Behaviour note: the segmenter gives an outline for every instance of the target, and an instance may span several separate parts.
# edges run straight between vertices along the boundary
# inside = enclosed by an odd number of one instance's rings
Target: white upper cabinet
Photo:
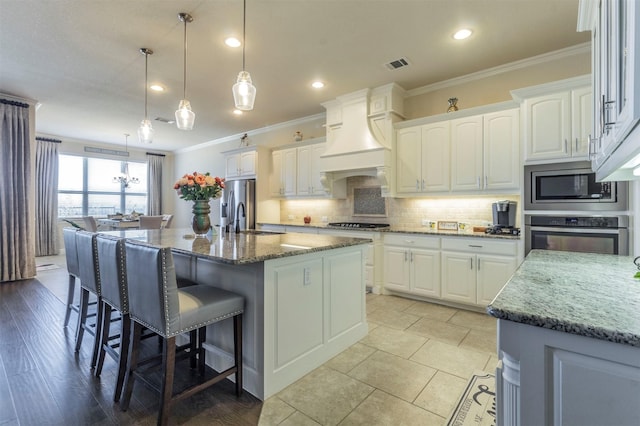
[[[297,171],[296,154],[296,148],[290,148],[288,149],[277,150],[272,152],[272,164],[270,180],[271,195],[275,197],[291,196],[296,194],[296,175]]]
[[[589,158],[589,144],[592,131],[592,89],[590,85],[589,76],[582,76],[512,91],[514,98],[520,101],[524,143],[524,161],[530,163],[556,161],[566,161],[585,160]]]
[[[483,189],[484,181],[485,177],[483,171],[483,121],[482,116],[472,116],[451,121],[451,185],[453,191],[478,190]]]
[[[520,164],[519,157],[520,153],[519,146],[519,109],[513,109],[483,115],[483,148],[484,189],[511,189],[519,187],[519,172]]]
[[[396,143],[397,155],[397,183],[396,190],[400,193],[413,193],[446,191],[450,190],[449,165],[450,161],[449,144],[450,138],[449,121],[420,126],[412,127],[398,130]]]
[[[640,3],[636,0],[599,0],[589,1],[581,0],[580,4],[578,25],[580,30],[592,30],[593,85],[592,110],[593,129],[591,141],[590,158],[598,180],[624,180],[637,179],[632,173],[634,166],[640,162],[640,146],[637,142],[640,129],[637,125],[640,120],[640,55],[638,51],[640,44]]]
[[[301,146],[274,150],[272,153],[272,163],[270,181],[270,193],[272,197],[318,196],[325,197],[326,194],[320,180],[320,172],[319,167],[321,154],[325,151],[326,143],[318,143],[308,144]]]
[[[297,180],[296,184],[297,190],[297,195],[324,195],[325,193],[320,180],[320,171],[319,167],[321,154],[324,152],[326,145],[325,143],[297,147]]]
[[[234,178],[256,178],[257,152],[254,146],[253,148],[231,151],[225,153],[225,176],[227,179]]]

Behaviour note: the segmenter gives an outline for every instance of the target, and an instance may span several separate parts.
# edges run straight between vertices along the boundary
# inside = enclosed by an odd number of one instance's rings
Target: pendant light
[[[120,175],[113,177],[113,183],[119,183],[125,188],[129,188],[131,184],[137,184],[141,181],[136,177],[130,177],[129,171],[128,162],[125,162],[123,171]],[[129,134],[125,132],[125,149],[127,153],[128,158],[128,140]]]
[[[238,75],[236,84],[234,84],[232,90],[234,98],[235,106],[238,110],[253,110],[256,93],[256,89],[252,82],[249,72],[245,71],[245,56],[246,34],[246,0],[243,0],[243,29],[242,52],[242,70]]]
[[[148,118],[147,102],[148,84],[148,55],[154,54],[152,49],[146,48],[140,48],[139,52],[145,56],[145,102],[144,100],[145,108],[144,117],[138,130],[138,134],[139,142],[148,144],[152,143],[154,131],[152,127],[151,123]]]
[[[190,103],[186,98],[186,83],[187,61],[187,24],[193,21],[192,15],[185,13],[179,13],[178,16],[179,20],[184,23],[184,45],[183,78],[183,99],[180,101],[178,109],[175,113],[176,122],[178,129],[185,130],[192,130],[194,125],[195,118],[195,114],[191,109]]]

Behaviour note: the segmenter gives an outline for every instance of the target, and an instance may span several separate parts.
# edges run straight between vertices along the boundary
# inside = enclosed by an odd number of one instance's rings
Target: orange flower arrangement
[[[209,172],[203,174],[194,171],[192,174],[185,174],[182,178],[178,179],[174,185],[174,188],[177,192],[180,198],[186,200],[208,200],[218,198],[221,194],[221,192],[224,187],[224,179],[219,177],[212,177]]]

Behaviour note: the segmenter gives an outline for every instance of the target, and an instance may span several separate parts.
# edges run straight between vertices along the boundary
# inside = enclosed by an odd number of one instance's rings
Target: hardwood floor
[[[96,378],[89,366],[93,341],[92,337],[86,335],[80,353],[74,353],[75,324],[76,316],[72,315],[69,327],[63,328],[64,304],[36,279],[0,284],[0,425],[152,425],[156,423],[159,396],[139,383],[135,387],[130,407],[127,412],[122,412],[117,404],[112,402],[117,370],[117,364],[107,356],[101,378]],[[246,392],[236,399],[232,382],[226,380],[177,404],[173,408],[170,424],[193,425],[257,425],[263,403]],[[187,360],[187,365],[179,379],[184,383],[191,379]],[[66,280],[66,271],[48,276]]]

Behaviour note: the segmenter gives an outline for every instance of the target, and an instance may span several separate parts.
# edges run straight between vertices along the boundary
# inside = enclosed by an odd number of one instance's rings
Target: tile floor
[[[359,342],[264,402],[259,422],[261,426],[280,425],[284,426],[327,425],[443,425],[473,372],[482,371],[494,373],[498,359],[496,353],[496,320],[486,314],[393,296],[367,294],[367,316],[369,327],[369,334]],[[64,256],[39,257],[37,264],[54,263],[65,267]],[[60,288],[66,295],[66,284]]]
[[[494,372],[498,359],[496,355],[496,320],[488,315],[399,297],[367,294],[368,335],[353,346],[264,402],[259,425],[444,425],[473,371]]]

